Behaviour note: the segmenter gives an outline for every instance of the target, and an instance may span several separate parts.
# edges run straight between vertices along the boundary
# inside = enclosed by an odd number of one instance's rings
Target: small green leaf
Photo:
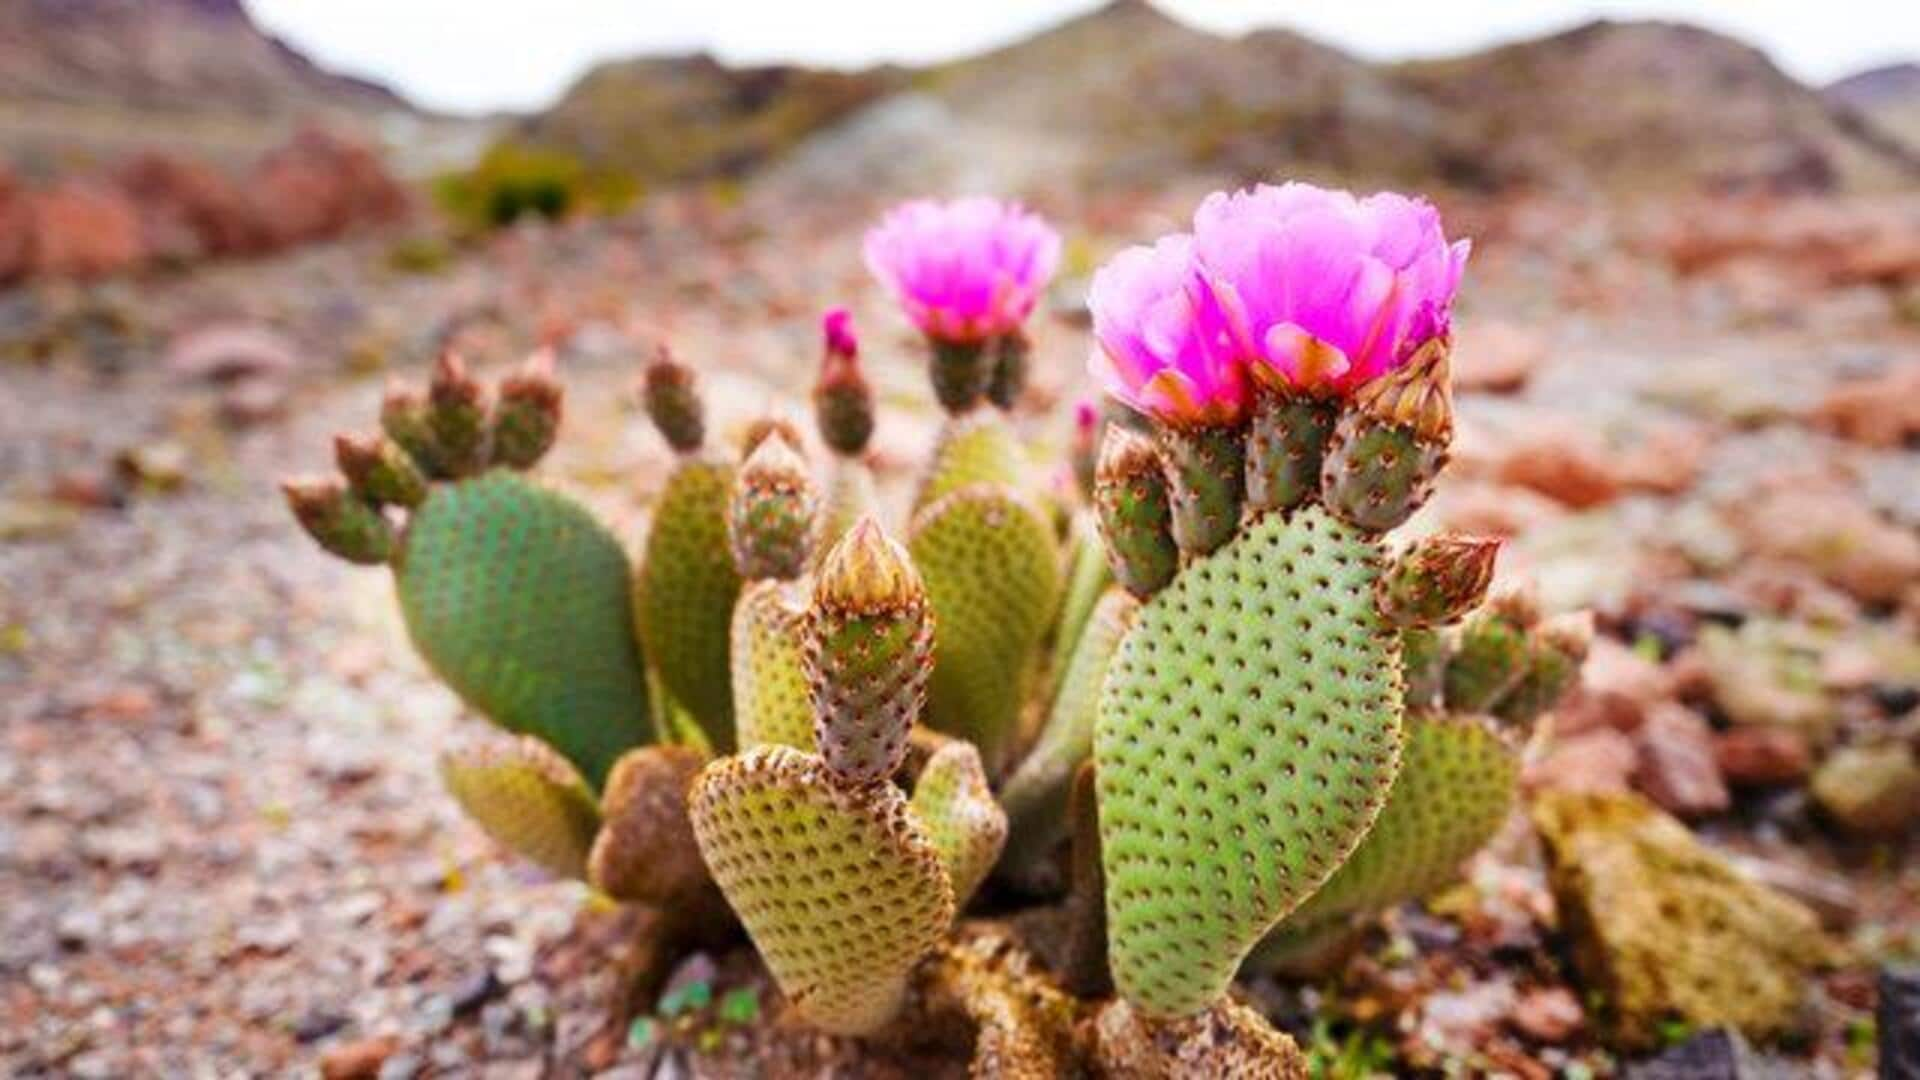
[[[630,1048],[643,1049],[652,1045],[658,1037],[658,1026],[651,1017],[643,1016],[637,1018],[631,1023],[627,1036],[627,1043]]]
[[[675,1017],[685,1013],[703,1009],[712,1003],[712,985],[704,979],[687,983],[663,995],[658,1004],[658,1014],[667,1017]]]
[[[752,987],[742,987],[729,991],[721,998],[718,1009],[718,1016],[725,1023],[744,1025],[752,1023],[759,1017],[760,1004],[757,990]]]

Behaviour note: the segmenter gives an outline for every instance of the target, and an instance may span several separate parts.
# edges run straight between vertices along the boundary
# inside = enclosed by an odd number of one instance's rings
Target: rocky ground
[[[663,339],[704,372],[724,430],[772,407],[801,412],[822,308],[851,303],[885,404],[878,463],[896,477],[934,426],[913,342],[859,269],[856,237],[870,207],[811,210],[661,198],[627,221],[507,235],[441,260],[370,239],[168,279],[0,294],[0,915],[0,1072],[9,1075],[564,1075],[612,1067],[629,1076],[746,1075],[757,1052],[791,1071],[871,1075],[854,1048],[790,1031],[743,953],[694,958],[656,1015],[631,1028],[605,1025],[614,914],[496,853],[438,789],[433,753],[467,721],[407,647],[384,575],[324,558],[289,521],[273,481],[327,463],[332,431],[369,425],[385,375],[419,376],[434,344],[450,339],[495,370],[543,339],[562,343],[570,423],[548,472],[636,537],[666,454],[626,407],[637,359]],[[1702,213],[1626,214],[1518,200],[1453,207],[1453,221],[1479,240],[1461,319],[1459,480],[1427,519],[1514,536],[1504,572],[1534,574],[1549,608],[1595,607],[1603,629],[1584,692],[1534,750],[1529,782],[1541,792],[1640,790],[1827,928],[1809,1006],[1747,1053],[1837,1076],[1871,1070],[1875,968],[1920,953],[1920,879],[1905,856],[1920,800],[1920,453],[1920,207],[1816,204],[1721,220]],[[1261,981],[1250,992],[1337,1076],[1422,1069],[1600,1076],[1659,1054],[1728,1059],[1737,1046],[1685,1023],[1663,1024],[1632,1052],[1589,1011],[1600,1003],[1578,977],[1539,843],[1519,823],[1459,888],[1390,920],[1342,977],[1305,990]],[[1026,413],[1036,443],[1057,446],[1086,345],[1078,304],[1086,272],[1119,243],[1162,231],[1191,203],[1183,196],[1052,207],[1070,235],[1068,269],[1038,339],[1042,367]],[[1862,270],[1862,220],[1882,251]]]

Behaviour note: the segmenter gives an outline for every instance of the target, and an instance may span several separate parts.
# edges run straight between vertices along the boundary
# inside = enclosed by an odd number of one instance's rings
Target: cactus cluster
[[[652,912],[671,937],[738,920],[799,1017],[831,1033],[872,1036],[921,1005],[954,1000],[982,1031],[978,1069],[1016,1061],[1101,1063],[1162,1073],[1216,1066],[1248,1075],[1298,1075],[1292,1044],[1226,995],[1247,957],[1277,966],[1442,883],[1509,816],[1519,739],[1576,677],[1588,631],[1578,620],[1544,619],[1522,593],[1484,605],[1497,544],[1442,534],[1395,546],[1386,536],[1423,504],[1445,462],[1453,423],[1444,331],[1364,380],[1311,377],[1343,370],[1327,350],[1306,347],[1291,375],[1222,369],[1162,379],[1118,345],[1095,307],[1112,402],[1076,416],[1066,486],[1046,487],[1012,419],[1033,348],[1021,324],[1045,278],[1026,280],[1015,309],[965,308],[990,296],[939,293],[892,235],[888,279],[930,339],[932,386],[948,413],[897,534],[883,525],[867,450],[877,415],[848,315],[828,314],[813,416],[829,460],[817,469],[791,424],[762,420],[736,448],[714,444],[694,370],[663,352],[644,368],[640,399],[673,455],[636,556],[583,506],[526,475],[555,440],[563,398],[548,356],[537,357],[490,392],[449,355],[425,392],[390,390],[377,434],[339,440],[340,478],[288,482],[297,519],[328,550],[356,563],[389,565],[418,651],[473,710],[507,732],[446,752],[445,785],[487,834],[550,871]],[[1010,941],[953,930],[977,894],[1005,904],[1065,902],[1051,976]],[[966,207],[887,226],[950,232],[983,213]],[[1043,255],[1052,249],[1027,217],[990,216]],[[1118,994],[1095,1021],[1076,998]]]

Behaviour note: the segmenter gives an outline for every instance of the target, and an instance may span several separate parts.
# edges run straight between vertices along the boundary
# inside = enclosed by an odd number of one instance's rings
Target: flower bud
[[[1195,557],[1210,553],[1232,537],[1238,527],[1245,488],[1245,448],[1241,431],[1236,427],[1201,425],[1160,425],[1157,440],[1167,467],[1174,539],[1182,554]]]
[[[646,411],[657,429],[676,452],[689,455],[699,449],[705,438],[704,408],[696,388],[693,370],[677,361],[666,347],[662,346],[656,358],[646,369],[643,376],[643,398]]]
[[[336,462],[357,496],[373,506],[392,505],[411,508],[419,504],[427,495],[427,481],[411,457],[392,439],[378,434],[364,435],[342,433],[335,436]]]
[[[1447,338],[1435,337],[1406,364],[1361,387],[1337,423],[1322,469],[1322,489],[1328,509],[1363,529],[1382,533],[1402,523],[1426,501],[1445,462],[1453,430]]]
[[[1423,538],[1406,551],[1376,583],[1376,604],[1383,618],[1403,628],[1441,626],[1458,620],[1482,602],[1490,585],[1501,541],[1496,538],[1445,535]]]
[[[860,783],[885,780],[898,769],[907,752],[909,732],[923,709],[932,662],[933,622],[923,583],[907,552],[868,517],[862,518],[828,554],[820,567],[808,616],[804,660],[815,717],[815,743],[829,769],[846,781]]]
[[[727,528],[736,568],[745,579],[793,579],[802,572],[809,558],[821,498],[804,462],[785,438],[770,433],[748,457],[735,476],[727,517]]]
[[[418,389],[398,380],[389,381],[380,410],[380,423],[384,432],[411,457],[427,477],[437,479],[450,477],[446,456],[442,451],[429,419],[430,411],[425,397]]]
[[[1171,532],[1171,513],[1164,466],[1151,441],[1118,425],[1109,424],[1097,467],[1094,500],[1097,521],[1116,580],[1133,595],[1145,599],[1167,585],[1178,569],[1179,555]]]
[[[485,387],[472,375],[459,355],[449,350],[441,352],[429,385],[428,400],[429,404],[428,421],[439,449],[451,474],[455,476],[469,475],[484,467],[489,413]]]
[[[336,477],[291,478],[282,483],[282,490],[293,513],[303,528],[328,551],[351,562],[373,565],[388,561],[396,544],[393,529],[379,511],[351,492],[343,481]]]
[[[549,349],[541,349],[532,354],[521,367],[502,380],[493,419],[492,460],[515,469],[527,469],[537,463],[553,445],[562,417],[564,392],[554,373],[554,353]]]

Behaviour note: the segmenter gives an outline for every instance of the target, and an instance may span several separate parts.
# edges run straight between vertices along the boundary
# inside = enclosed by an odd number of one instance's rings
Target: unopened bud
[[[1455,622],[1484,601],[1501,543],[1497,538],[1444,535],[1425,538],[1415,543],[1379,579],[1376,588],[1377,609],[1384,618],[1402,628],[1433,627]]]
[[[1143,600],[1169,584],[1178,568],[1178,551],[1171,532],[1171,512],[1164,466],[1151,441],[1118,425],[1109,424],[1096,470],[1094,503],[1097,521],[1116,580],[1131,593]]]
[[[429,385],[429,422],[438,446],[452,475],[463,476],[478,471],[484,464],[489,421],[485,387],[471,374],[462,358],[452,350],[441,352]]]
[[[1428,343],[1405,365],[1361,387],[1338,422],[1322,467],[1322,490],[1327,507],[1346,520],[1368,531],[1384,532],[1402,523],[1430,497],[1434,482],[1446,462],[1453,429],[1447,338],[1439,337]]]
[[[1074,412],[1074,426],[1070,441],[1069,454],[1075,483],[1083,499],[1092,499],[1099,451],[1099,438],[1101,421],[1098,409],[1090,401],[1082,401],[1076,405]]]
[[[834,309],[823,319],[824,354],[818,381],[813,392],[816,422],[823,440],[835,452],[845,456],[855,456],[864,452],[874,430],[875,418],[874,395],[859,364],[857,339],[852,328],[850,314],[844,309]]]
[[[763,439],[736,473],[727,516],[728,533],[736,567],[744,579],[793,579],[803,571],[809,559],[820,506],[820,496],[804,462],[783,437],[772,435]]]
[[[351,562],[372,565],[388,561],[392,554],[395,540],[392,528],[379,511],[352,493],[338,477],[293,478],[283,482],[282,489],[290,508],[301,525],[326,550]]]
[[[516,469],[527,469],[536,464],[552,446],[562,419],[564,391],[554,372],[554,353],[549,349],[540,349],[531,355],[522,366],[502,380],[493,419],[492,456],[494,462]]]
[[[441,449],[429,419],[430,411],[426,398],[418,389],[398,380],[388,383],[380,410],[380,421],[383,431],[412,458],[427,477],[439,479],[450,477],[446,456]]]
[[[358,497],[375,506],[392,505],[410,508],[416,506],[427,496],[427,481],[411,457],[391,438],[378,434],[365,435],[342,433],[335,437],[336,462]]]
[[[643,394],[646,411],[657,429],[676,452],[686,454],[698,451],[705,438],[704,407],[696,388],[693,370],[673,358],[671,352],[663,346],[655,360],[646,368],[643,378]]]

